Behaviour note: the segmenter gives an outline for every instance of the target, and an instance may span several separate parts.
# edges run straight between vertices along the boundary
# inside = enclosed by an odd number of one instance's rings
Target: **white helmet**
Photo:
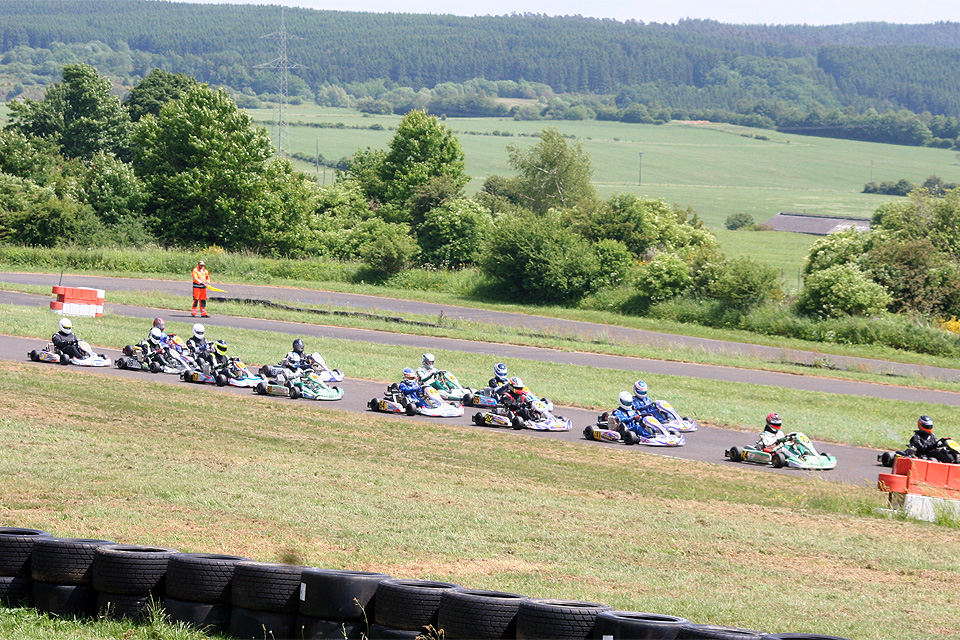
[[[69,318],[63,317],[59,322],[59,326],[60,332],[65,333],[63,334],[68,334],[72,332],[72,322]]]
[[[299,354],[295,352],[289,352],[286,359],[287,365],[291,368],[299,368],[301,364],[301,358]]]
[[[159,344],[162,338],[162,333],[160,329],[156,327],[152,327],[149,333],[149,342],[153,344]]]
[[[435,363],[435,356],[431,353],[424,353],[422,356],[422,362],[423,366],[429,368],[433,368]]]
[[[193,336],[196,338],[201,340],[205,339],[205,328],[203,324],[197,323],[193,325]]]
[[[620,393],[618,398],[620,406],[624,408],[629,408],[632,406],[632,402],[633,398],[629,392],[624,391]]]

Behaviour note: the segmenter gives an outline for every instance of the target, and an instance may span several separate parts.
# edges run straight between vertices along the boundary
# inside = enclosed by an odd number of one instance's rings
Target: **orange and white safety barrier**
[[[57,296],[57,301],[50,301],[50,309],[54,312],[62,315],[96,317],[102,317],[106,290],[81,287],[73,287],[53,286],[53,294]]]

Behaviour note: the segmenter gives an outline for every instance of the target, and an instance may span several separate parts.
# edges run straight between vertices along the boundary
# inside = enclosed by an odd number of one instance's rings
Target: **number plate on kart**
[[[199,381],[200,379],[200,374],[197,372],[193,372],[191,375],[191,379],[194,381]]]

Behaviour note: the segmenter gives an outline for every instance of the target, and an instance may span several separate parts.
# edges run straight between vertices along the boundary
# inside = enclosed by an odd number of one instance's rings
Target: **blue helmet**
[[[403,370],[403,377],[407,380],[412,380],[416,379],[416,375],[414,371],[411,367],[405,367]]]
[[[496,378],[500,380],[506,380],[508,371],[506,365],[502,363],[497,363],[494,368],[494,373]]]
[[[648,388],[646,383],[642,380],[638,380],[634,385],[633,389],[634,391],[634,395],[638,397],[642,397],[646,396]]]

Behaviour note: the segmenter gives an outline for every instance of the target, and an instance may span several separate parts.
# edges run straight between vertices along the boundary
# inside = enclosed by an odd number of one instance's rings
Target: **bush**
[[[869,279],[855,264],[839,264],[808,276],[796,302],[798,313],[825,318],[836,318],[845,315],[869,315],[881,312],[892,302],[892,298],[885,288]]]
[[[744,212],[737,212],[728,216],[724,224],[725,228],[729,230],[752,229],[756,227],[755,220],[751,214]]]
[[[733,308],[744,308],[771,300],[779,296],[779,275],[775,268],[763,265],[748,257],[740,257],[728,260],[709,262],[702,266],[695,276],[696,285],[700,294],[719,301]]]
[[[419,228],[419,243],[422,253],[422,260],[429,264],[457,268],[476,262],[484,240],[492,227],[493,222],[490,213],[475,201],[464,199],[454,199],[426,212],[423,223]]]
[[[688,290],[692,283],[688,265],[674,253],[664,253],[658,255],[651,261],[643,265],[638,278],[639,295],[653,303],[660,302],[677,296]]]
[[[599,285],[605,287],[616,287],[633,279],[633,275],[636,270],[636,261],[625,245],[621,241],[605,239],[597,242],[594,248],[598,264],[598,277]]]
[[[385,222],[379,219],[370,219],[361,224],[360,233],[367,238],[359,247],[359,253],[365,264],[380,275],[387,276],[395,274],[406,268],[419,251],[417,244],[409,234],[409,226],[402,224]]]

